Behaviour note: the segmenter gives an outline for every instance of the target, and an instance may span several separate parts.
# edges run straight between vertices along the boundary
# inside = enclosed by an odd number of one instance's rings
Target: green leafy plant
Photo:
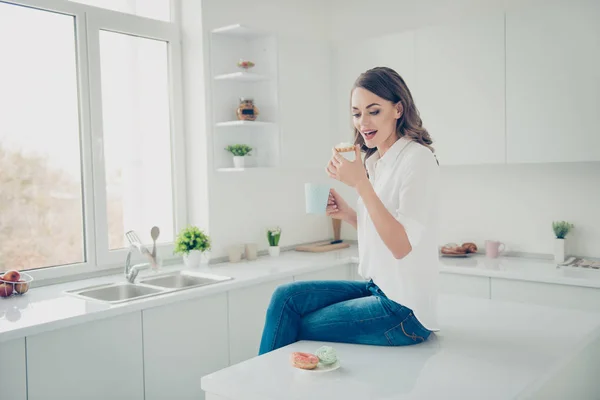
[[[281,229],[278,227],[274,228],[271,228],[267,230],[267,237],[269,244],[269,246],[278,246],[280,240],[281,234]]]
[[[557,239],[564,239],[566,236],[574,226],[574,225],[566,221],[555,221],[552,223],[552,227],[555,235]]]
[[[231,153],[235,156],[245,156],[250,154],[250,153],[253,149],[247,145],[243,144],[233,144],[235,145],[230,145],[225,148],[225,150]]]
[[[197,250],[204,252],[211,249],[211,244],[210,237],[205,234],[202,230],[195,226],[188,226],[180,231],[175,241],[175,245],[174,254],[187,254],[193,250]]]

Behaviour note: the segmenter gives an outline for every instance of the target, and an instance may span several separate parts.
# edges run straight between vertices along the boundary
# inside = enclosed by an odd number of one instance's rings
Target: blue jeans
[[[374,282],[342,281],[299,281],[279,286],[273,294],[268,308],[259,351],[259,355],[266,353],[300,340],[310,340],[386,346],[400,346],[416,344],[426,341],[431,332],[420,323],[409,308],[388,299],[378,286]]]

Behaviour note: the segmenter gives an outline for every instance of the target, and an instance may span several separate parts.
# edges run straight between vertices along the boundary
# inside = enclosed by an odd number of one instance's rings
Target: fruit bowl
[[[23,295],[29,290],[30,284],[34,279],[28,273],[13,271],[7,271],[4,275],[0,276],[0,298],[7,298],[14,295]]]

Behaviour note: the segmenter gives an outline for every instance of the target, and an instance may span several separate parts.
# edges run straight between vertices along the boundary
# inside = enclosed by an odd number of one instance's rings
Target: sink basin
[[[134,300],[151,296],[165,292],[164,289],[125,283],[117,283],[115,284],[103,285],[68,291],[66,292],[74,295],[88,299],[98,300],[110,303],[117,303]]]
[[[189,273],[178,272],[152,277],[140,280],[139,283],[145,285],[155,286],[170,289],[183,289],[209,285],[232,279],[231,277],[199,273]]]
[[[230,277],[197,272],[179,272],[147,277],[133,284],[126,282],[100,285],[66,291],[65,293],[88,300],[95,300],[115,304],[139,299],[162,294],[170,293],[185,289],[200,287],[234,279]]]

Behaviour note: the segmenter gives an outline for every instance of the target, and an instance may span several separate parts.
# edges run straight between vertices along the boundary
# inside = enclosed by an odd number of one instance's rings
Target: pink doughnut
[[[293,352],[290,357],[290,361],[294,367],[302,369],[315,369],[319,361],[318,357],[314,354],[301,352]]]

